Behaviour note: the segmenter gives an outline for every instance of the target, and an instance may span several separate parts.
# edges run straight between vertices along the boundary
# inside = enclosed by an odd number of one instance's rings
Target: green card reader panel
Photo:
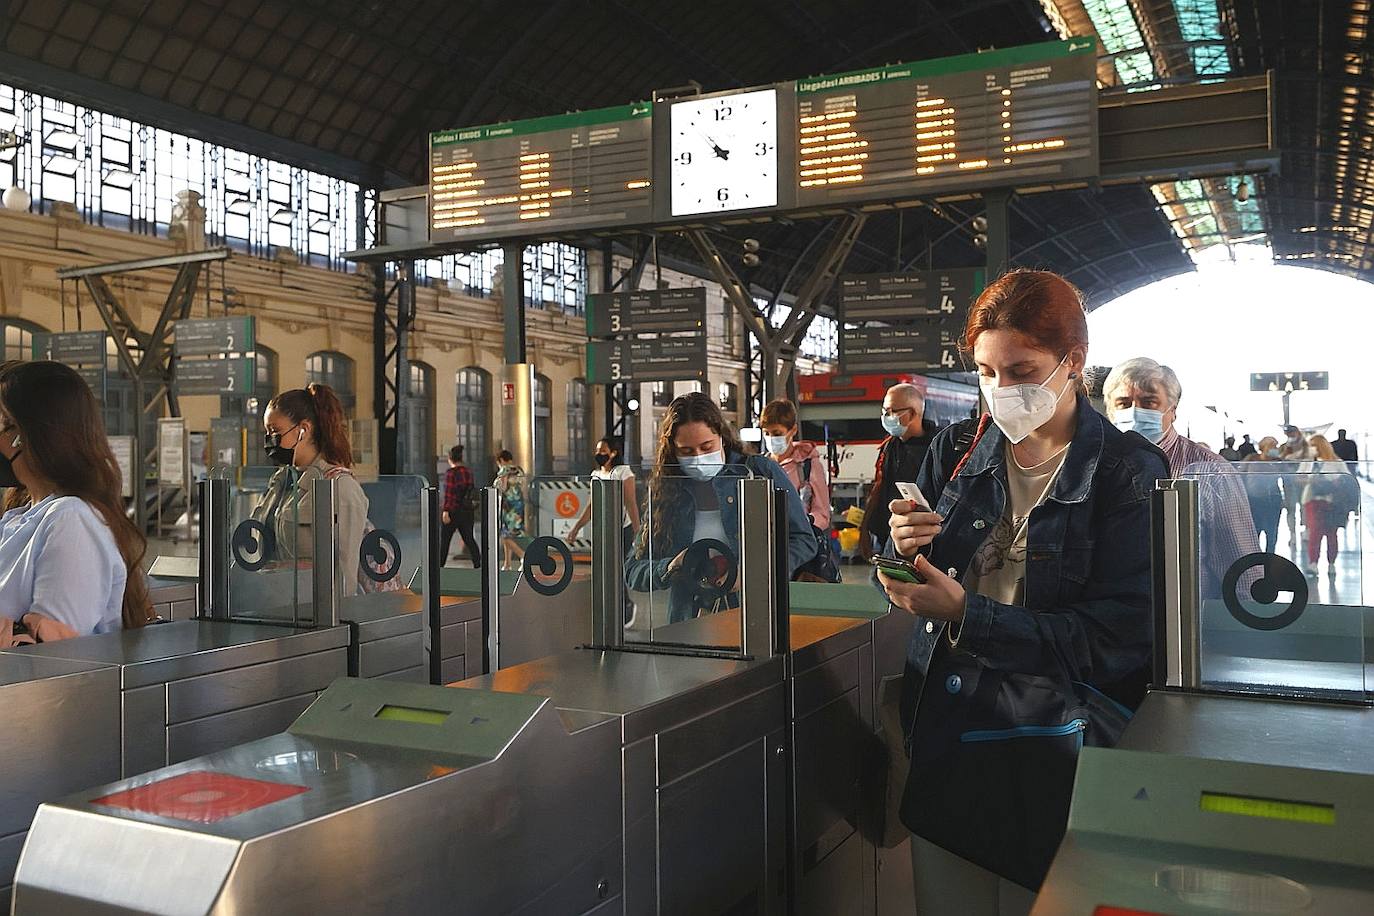
[[[447,688],[374,679],[338,678],[287,730],[292,735],[416,750],[459,757],[475,762],[496,759],[548,700],[542,697],[477,690]]]
[[[1374,834],[1374,778],[1360,774],[1118,749],[1085,748],[1081,754],[1069,821],[1069,833],[1115,837],[1159,850],[1177,845],[1345,865],[1363,869],[1374,868],[1374,848],[1366,839]]]

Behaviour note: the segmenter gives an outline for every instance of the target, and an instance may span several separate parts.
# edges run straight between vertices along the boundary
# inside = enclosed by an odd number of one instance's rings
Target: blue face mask
[[[906,424],[897,417],[886,414],[881,415],[881,422],[884,429],[890,436],[899,437],[905,432],[907,428]]]
[[[725,459],[723,450],[719,450],[713,453],[695,456],[679,456],[677,460],[687,475],[697,480],[708,481],[718,475],[725,465]]]
[[[1158,444],[1166,434],[1163,419],[1163,412],[1140,407],[1129,407],[1117,411],[1113,421],[1115,426],[1124,432],[1135,431],[1152,443]]]
[[[789,447],[789,437],[785,435],[781,436],[764,435],[764,440],[765,448],[770,454],[779,455],[785,454]]]

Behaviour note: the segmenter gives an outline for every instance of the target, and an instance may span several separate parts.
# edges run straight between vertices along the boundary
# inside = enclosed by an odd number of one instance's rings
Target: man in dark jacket
[[[860,548],[881,553],[889,536],[890,502],[901,497],[896,482],[915,482],[937,429],[935,424],[924,419],[924,396],[916,386],[902,382],[889,388],[884,397],[881,420],[888,437],[881,445],[873,486],[866,502]]]
[[[1353,473],[1357,471],[1355,464],[1359,460],[1358,447],[1355,442],[1347,437],[1347,431],[1339,428],[1337,438],[1330,443],[1337,457],[1346,462]]]

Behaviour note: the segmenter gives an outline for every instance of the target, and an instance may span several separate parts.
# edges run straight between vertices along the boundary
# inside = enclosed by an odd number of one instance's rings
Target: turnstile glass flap
[[[211,469],[202,500],[202,555],[208,568],[203,574],[201,613],[217,619],[237,619],[308,626],[315,623],[311,586],[314,546],[312,504],[298,489],[294,469],[282,467],[215,467]]]
[[[1371,699],[1371,613],[1365,567],[1367,509],[1374,498],[1366,481],[1374,465],[1350,466],[1343,462],[1277,462],[1201,463],[1178,471],[1176,481],[1161,481],[1155,496],[1154,558],[1158,658],[1155,683],[1188,689],[1369,703]]]

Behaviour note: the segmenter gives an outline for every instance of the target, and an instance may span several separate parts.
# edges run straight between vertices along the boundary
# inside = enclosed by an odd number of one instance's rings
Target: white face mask
[[[1061,398],[1072,387],[1067,385],[1057,394],[1046,387],[1067,361],[1067,354],[1042,384],[1023,384],[1001,387],[995,387],[991,379],[980,380],[980,386],[994,421],[1009,441],[1016,445],[1051,419]]]
[[[719,450],[715,452],[696,456],[678,456],[679,464],[687,475],[697,480],[708,481],[718,475],[725,465],[724,450]]]
[[[764,440],[765,448],[770,454],[781,455],[787,451],[789,446],[789,437],[785,435],[781,436],[764,435]]]

